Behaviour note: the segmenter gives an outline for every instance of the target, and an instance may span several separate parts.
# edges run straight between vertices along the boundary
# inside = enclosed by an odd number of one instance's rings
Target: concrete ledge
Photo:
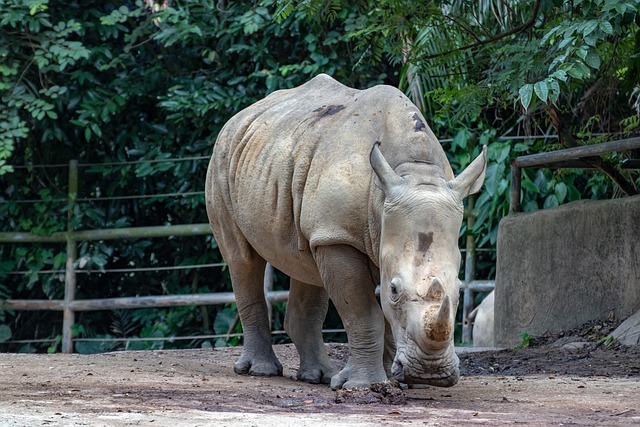
[[[495,299],[495,333],[497,346],[513,347],[523,340],[517,335],[525,332],[533,336],[574,328],[588,321],[612,315],[622,320],[640,308],[640,196],[603,201],[578,201],[557,208],[507,216],[500,222],[497,247],[498,253]]]
[[[491,351],[492,352],[497,352],[507,350],[507,348],[497,347],[467,347],[457,346],[459,347],[455,347],[455,350],[456,354],[460,354],[475,353]]]

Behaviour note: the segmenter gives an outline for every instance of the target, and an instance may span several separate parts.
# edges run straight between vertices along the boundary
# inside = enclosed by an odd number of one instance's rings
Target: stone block
[[[602,201],[578,201],[555,208],[506,216],[499,224],[495,300],[495,334],[497,346],[511,347],[522,342],[518,334],[525,333],[534,336],[571,329],[591,320],[602,319],[612,315],[622,320],[640,308],[640,196]]]
[[[612,332],[608,338],[614,339],[624,345],[632,347],[633,346],[640,346],[640,309],[638,311],[625,320],[618,328]]]

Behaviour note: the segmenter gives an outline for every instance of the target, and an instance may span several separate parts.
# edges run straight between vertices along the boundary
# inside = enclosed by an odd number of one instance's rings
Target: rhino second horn
[[[376,141],[373,145],[370,155],[370,164],[375,173],[375,174],[379,181],[377,186],[388,196],[401,187],[404,181],[403,178],[396,174],[383,155],[379,148],[380,142]]]
[[[444,287],[443,287],[442,283],[439,278],[435,277],[432,282],[427,292],[426,296],[426,300],[432,302],[438,302],[442,301],[445,295]]]
[[[443,300],[436,312],[425,324],[425,331],[428,339],[437,342],[443,342],[449,340],[451,333],[451,305],[449,296],[445,295]]]

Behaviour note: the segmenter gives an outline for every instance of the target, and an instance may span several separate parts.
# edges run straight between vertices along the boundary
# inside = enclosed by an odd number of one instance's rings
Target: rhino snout
[[[424,384],[443,387],[450,387],[457,384],[460,376],[459,365],[459,360],[454,351],[440,360],[431,358],[417,359],[410,362],[401,354],[397,354],[392,366],[392,376],[399,382],[407,384]]]

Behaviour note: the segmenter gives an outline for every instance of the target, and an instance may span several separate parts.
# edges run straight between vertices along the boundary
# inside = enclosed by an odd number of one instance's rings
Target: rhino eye
[[[399,298],[401,291],[401,282],[399,278],[395,278],[391,280],[390,285],[390,298],[395,301]]]

